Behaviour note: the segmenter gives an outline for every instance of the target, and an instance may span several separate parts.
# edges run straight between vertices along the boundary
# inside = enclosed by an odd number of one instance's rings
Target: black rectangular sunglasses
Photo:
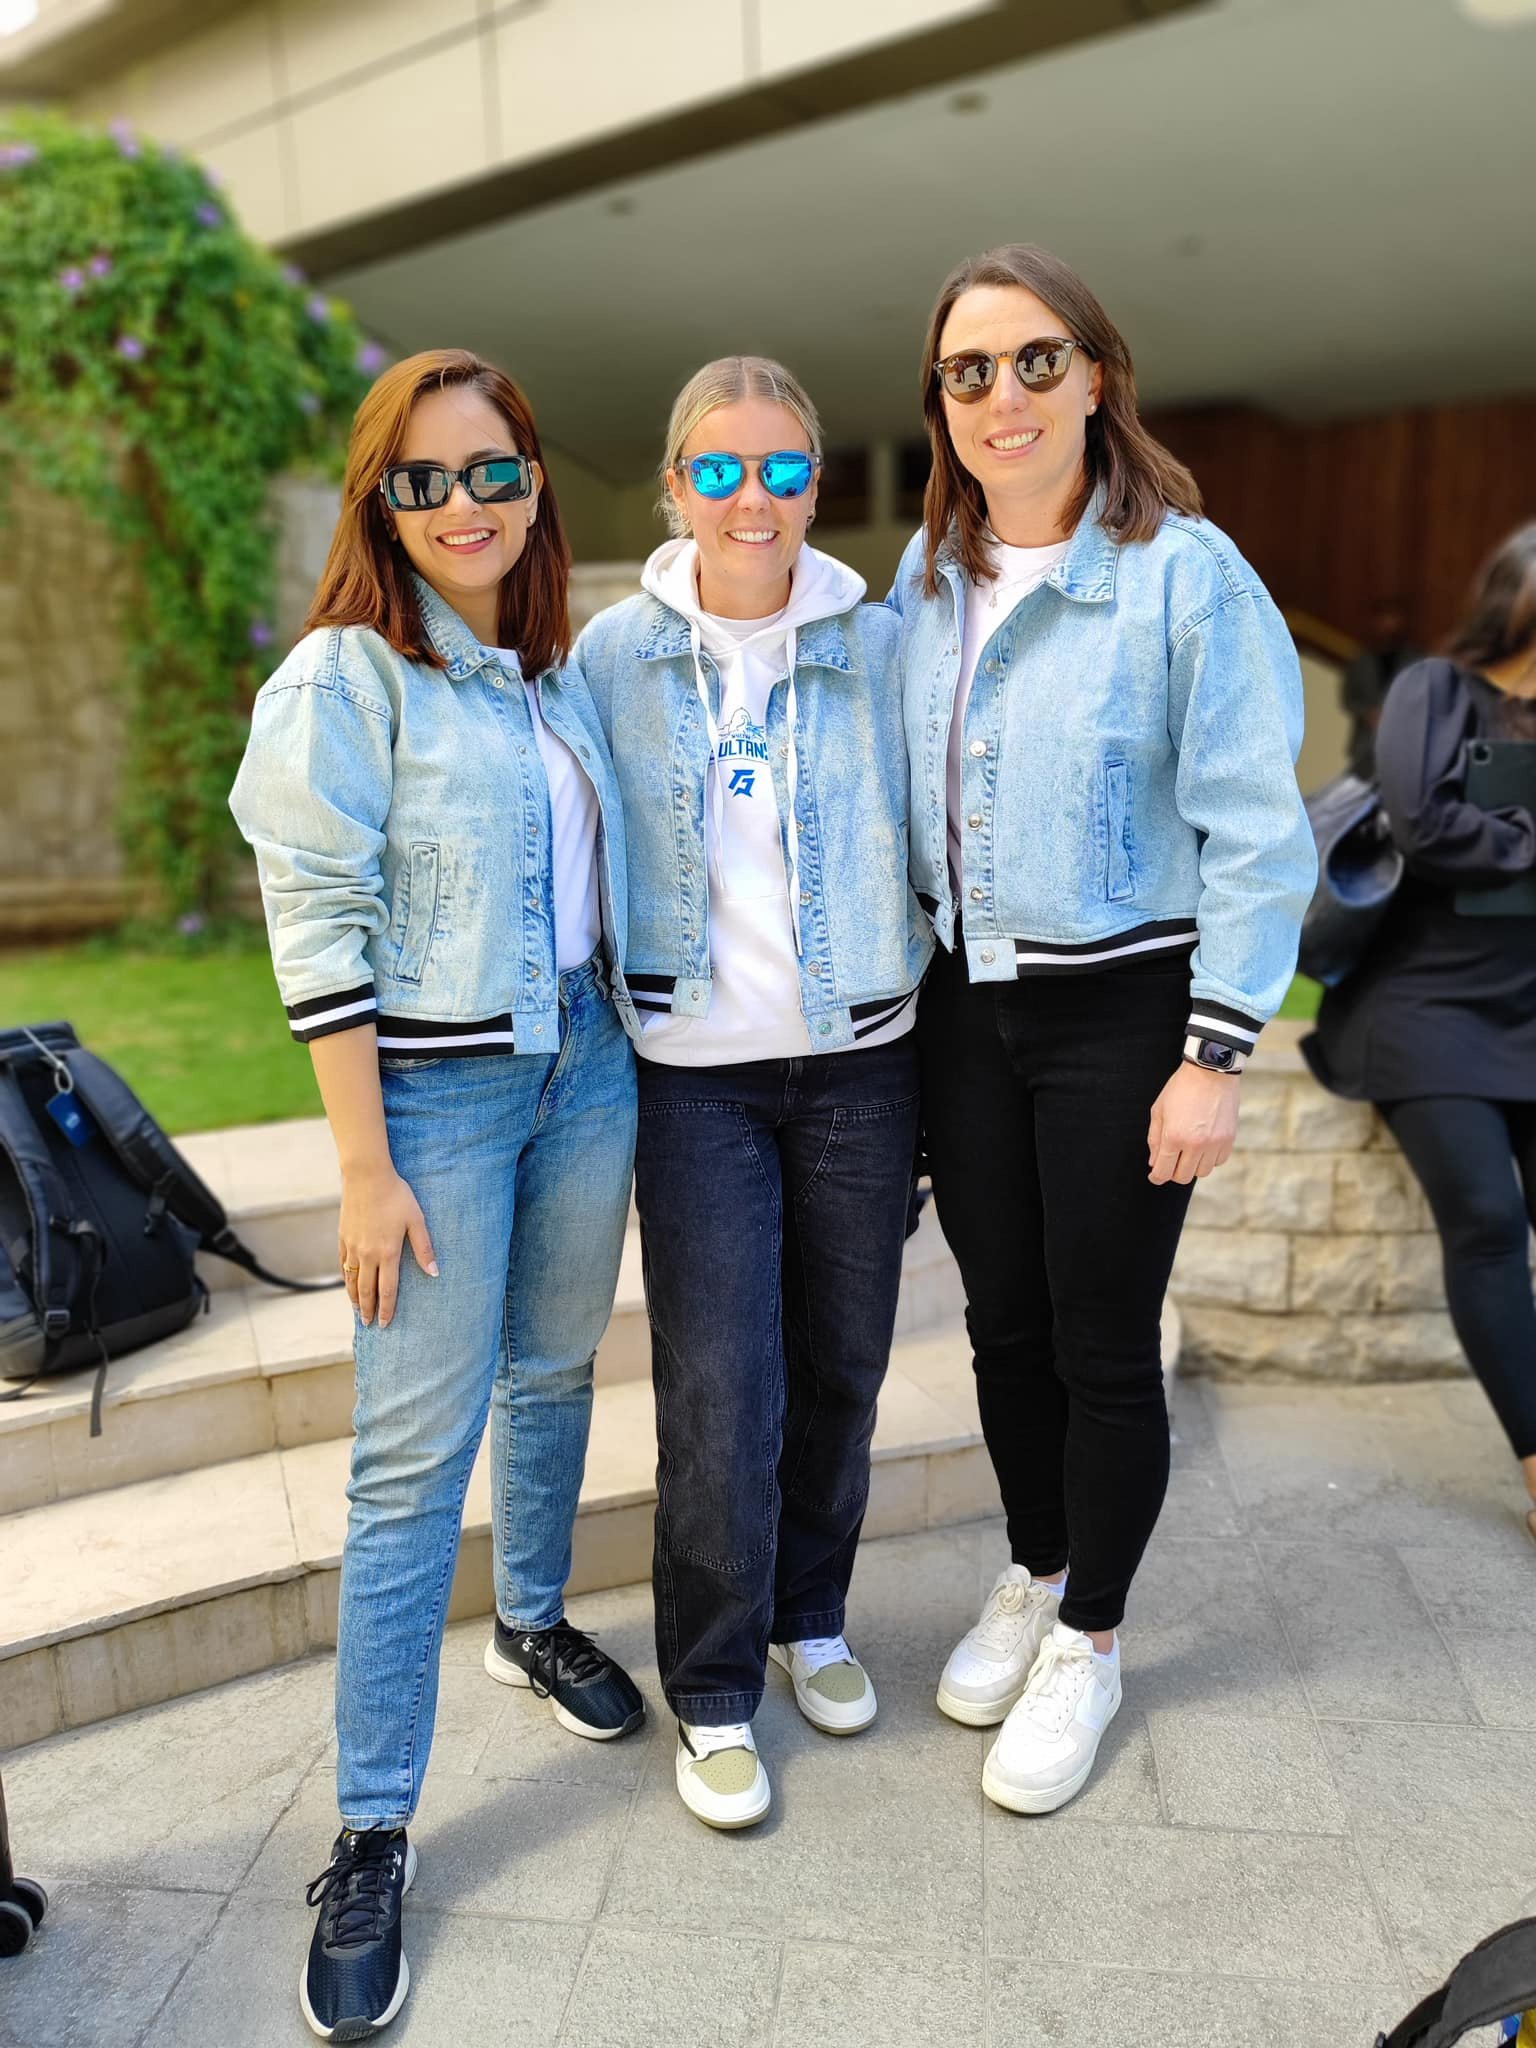
[[[532,464],[520,455],[479,460],[458,471],[434,463],[416,462],[395,464],[384,470],[379,487],[390,507],[397,511],[438,509],[447,503],[456,484],[461,482],[471,499],[482,505],[526,499],[533,490]]]

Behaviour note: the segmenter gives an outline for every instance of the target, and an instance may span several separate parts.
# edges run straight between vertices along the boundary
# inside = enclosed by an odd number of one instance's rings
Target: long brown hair
[[[940,290],[924,341],[921,369],[923,412],[933,459],[924,498],[925,594],[937,594],[937,554],[952,531],[968,579],[980,583],[992,573],[985,499],[980,485],[958,460],[947,429],[941,388],[934,372],[945,324],[955,301],[972,288],[1022,286],[1045,303],[1102,369],[1102,391],[1096,411],[1087,420],[1084,475],[1062,518],[1065,531],[1075,527],[1101,486],[1105,495],[1102,524],[1118,542],[1145,541],[1155,536],[1169,508],[1196,517],[1203,503],[1192,474],[1140,424],[1129,346],[1085,281],[1064,262],[1036,245],[1006,244],[965,260],[950,273]]]
[[[1445,648],[1448,657],[1472,668],[1483,669],[1536,650],[1536,525],[1533,521],[1507,536],[1480,568],[1471,590],[1468,608]]]
[[[379,482],[384,469],[399,458],[413,407],[428,390],[462,387],[481,393],[505,416],[517,452],[545,466],[529,401],[510,376],[469,351],[446,349],[417,353],[385,369],[362,401],[353,423],[342,488],[342,507],[330,551],[303,629],[355,625],[376,629],[402,656],[440,669],[446,664],[425,629],[407,554],[389,532]],[[521,558],[500,585],[497,644],[516,649],[530,678],[565,659],[570,650],[569,585],[571,554],[552,485],[546,471],[535,518]]]

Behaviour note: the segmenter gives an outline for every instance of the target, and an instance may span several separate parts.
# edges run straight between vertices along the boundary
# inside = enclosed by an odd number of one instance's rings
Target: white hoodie
[[[797,930],[799,890],[793,805],[798,773],[794,660],[796,628],[846,613],[863,600],[865,581],[834,558],[804,545],[794,566],[789,603],[781,612],[758,620],[727,620],[701,610],[697,544],[686,538],[655,550],[643,572],[643,588],[689,622],[697,684],[714,746],[705,804],[711,997],[706,1017],[644,1012],[642,1057],[688,1067],[810,1055],[814,1051],[801,1008]],[[789,866],[766,736],[767,705],[775,684],[788,679],[786,778],[790,799]],[[715,717],[700,652],[708,652],[720,673],[719,717]],[[860,1040],[863,1049],[911,1027],[910,1004],[895,1030]]]

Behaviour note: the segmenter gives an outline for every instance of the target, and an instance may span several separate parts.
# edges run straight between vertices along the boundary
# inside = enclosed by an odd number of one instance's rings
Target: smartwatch
[[[1228,1075],[1239,1075],[1244,1071],[1247,1056],[1229,1045],[1219,1041],[1192,1035],[1186,1038],[1183,1055],[1184,1060],[1206,1071]]]

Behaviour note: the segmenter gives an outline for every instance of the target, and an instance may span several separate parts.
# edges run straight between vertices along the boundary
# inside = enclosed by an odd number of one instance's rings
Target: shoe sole
[[[602,1742],[620,1739],[637,1729],[645,1719],[644,1705],[617,1727],[605,1729],[584,1723],[550,1695],[549,1702],[556,1722],[571,1733],[585,1739]],[[484,1668],[489,1676],[499,1683],[521,1689],[533,1690],[531,1678],[520,1666],[500,1655],[493,1639],[487,1646],[483,1659]]]
[[[960,1724],[972,1727],[987,1727],[997,1725],[1004,1720],[1022,1695],[1028,1676],[1027,1672],[1016,1690],[997,1703],[986,1703],[967,1701],[949,1692],[941,1685],[936,1695],[936,1704],[947,1717]]]
[[[366,2040],[371,2034],[384,2028],[397,2016],[409,1992],[410,1974],[408,1962],[402,1945],[399,1976],[390,2003],[378,2019],[343,2018],[335,2027],[327,2028],[319,2022],[310,2005],[307,1992],[307,1956],[299,1981],[299,1995],[303,2017],[313,2033],[323,2040],[346,2043]],[[407,1862],[402,1895],[409,1893],[419,1864],[415,1845],[408,1842]]]
[[[982,1791],[993,1803],[1007,1810],[1027,1815],[1045,1815],[1068,1803],[1085,1787],[1096,1763],[1099,1745],[1096,1745],[1093,1755],[1082,1769],[1063,1785],[1041,1792],[1028,1792],[1013,1786],[993,1773],[990,1754],[984,1764],[982,1776]],[[1119,1709],[1118,1700],[1100,1732],[1100,1741]]]
[[[805,1719],[820,1731],[833,1735],[850,1735],[868,1728],[878,1716],[878,1701],[874,1698],[873,1687],[869,1687],[871,1702],[867,1712],[857,1721],[824,1718],[807,1700],[799,1687],[794,1685],[793,1673],[787,1657],[780,1653],[780,1645],[769,1645],[769,1661],[783,1670],[790,1679],[797,1707]]]

